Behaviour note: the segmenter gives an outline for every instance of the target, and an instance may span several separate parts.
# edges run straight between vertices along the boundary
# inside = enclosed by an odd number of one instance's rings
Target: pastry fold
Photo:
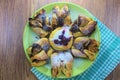
[[[73,58],[70,51],[65,51],[67,52],[60,52],[56,53],[58,52],[52,54],[51,57],[51,62],[52,68],[51,69],[51,73],[53,77],[58,77],[61,73],[62,72],[66,77],[70,77],[72,73],[72,70]]]

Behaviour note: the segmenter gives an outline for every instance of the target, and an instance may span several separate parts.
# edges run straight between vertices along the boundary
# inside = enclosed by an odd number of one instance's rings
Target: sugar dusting
[[[60,66],[61,64],[65,64],[72,61],[73,59],[73,58],[70,51],[65,51],[67,52],[60,52],[55,54],[57,55],[55,55],[51,58],[52,66]]]
[[[64,36],[67,38],[71,37],[72,35],[71,36],[69,29],[71,28],[67,26],[63,26],[65,27],[62,27],[62,29],[57,31],[53,38],[51,40],[53,41],[57,39],[57,40],[61,40],[59,38],[60,34],[61,36],[64,29],[65,33]]]

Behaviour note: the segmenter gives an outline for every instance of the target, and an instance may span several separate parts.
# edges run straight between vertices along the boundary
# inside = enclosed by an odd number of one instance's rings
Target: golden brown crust
[[[95,58],[95,54],[99,49],[98,50],[99,44],[99,42],[94,39],[92,39],[85,37],[80,37],[76,38],[74,42],[74,46],[71,50],[73,54],[73,56],[78,57],[86,57],[87,59],[87,56],[90,60],[94,60]],[[79,53],[81,53],[79,52],[84,53],[84,55],[80,55]],[[82,52],[81,51],[82,49]]]
[[[75,49],[71,49],[71,51],[74,57],[78,57],[87,58],[87,57],[84,53],[79,50]]]
[[[45,44],[49,44],[49,42],[47,38],[42,38],[36,42],[41,46],[44,46]]]
[[[37,62],[32,62],[31,65],[34,66],[38,67],[46,64],[46,61],[41,61],[39,62],[35,63]]]
[[[91,42],[88,46],[88,50],[95,53],[100,50],[98,48],[100,44],[100,43],[94,39],[91,39]]]
[[[43,49],[41,52],[37,54],[32,57],[31,58],[31,62],[32,60],[31,65],[34,66],[40,66],[46,64],[48,62],[46,60],[49,58]]]
[[[84,52],[88,57],[90,60],[94,60],[95,58],[95,53],[90,51],[86,49],[85,48]]]
[[[58,77],[59,76],[61,72],[60,67],[56,66],[54,67],[52,67],[51,70],[52,77]]]
[[[48,56],[51,56],[54,51],[54,49],[50,47],[47,53]]]
[[[79,17],[81,21],[81,23],[79,27],[83,27],[87,25],[89,22],[90,20],[91,22],[91,19],[87,17],[83,16],[79,16]]]
[[[69,15],[67,16],[66,16],[64,20],[64,24],[68,26],[72,23],[70,15]]]
[[[67,63],[61,67],[62,72],[64,73],[66,77],[71,77],[72,73],[72,64],[73,63],[69,62]]]
[[[82,37],[84,35],[80,32],[77,32],[73,33],[73,35],[75,38],[78,37]]]
[[[49,33],[45,31],[41,28],[33,28],[31,27],[34,32],[39,36],[42,37],[46,37],[48,34]]]
[[[48,59],[48,57],[44,50],[41,51],[41,52],[37,54],[32,57],[31,56],[31,60],[37,59],[38,60],[44,60]]]
[[[27,53],[30,54],[31,54],[32,47],[28,47],[30,48],[27,48]]]
[[[97,21],[90,21],[86,26],[82,27],[80,27],[80,31],[86,36],[92,35],[91,34],[95,29],[97,23],[95,22]]]
[[[79,37],[74,40],[74,44],[73,44],[75,48],[80,50],[84,48],[84,44],[90,40],[89,38],[85,37]]]
[[[55,13],[53,13],[52,16],[52,26],[55,28],[57,25],[57,17]]]

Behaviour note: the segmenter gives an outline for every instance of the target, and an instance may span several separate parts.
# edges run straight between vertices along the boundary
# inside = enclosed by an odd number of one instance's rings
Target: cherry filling
[[[60,38],[58,39],[60,40],[56,39],[54,41],[55,44],[64,45],[64,46],[68,45],[68,44],[71,39],[71,37],[67,38],[64,36],[65,32],[65,30],[63,30],[61,36],[60,34],[58,38]]]

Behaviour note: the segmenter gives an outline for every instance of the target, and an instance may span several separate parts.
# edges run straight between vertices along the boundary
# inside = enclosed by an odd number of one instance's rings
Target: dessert
[[[64,72],[62,73],[66,75],[66,77],[70,77],[71,76],[72,68],[73,60],[73,56],[72,56],[70,51],[66,51],[64,52],[60,52],[56,53],[56,52],[51,55],[51,63],[52,67],[51,72],[52,76],[55,77],[59,76],[61,72]]]
[[[29,56],[30,60],[32,66],[36,66],[38,67],[42,65],[44,65],[48,63],[48,60],[50,60],[51,66],[51,73],[52,77],[58,77],[62,74],[63,74],[67,77],[71,77],[73,71],[72,71],[74,64],[73,66],[73,61],[75,57],[83,59],[82,58],[91,60],[95,60],[96,54],[99,50],[98,48],[99,48],[100,43],[94,39],[89,37],[91,36],[91,35],[96,29],[97,22],[92,19],[85,16],[83,16],[79,15],[77,19],[74,21],[72,21],[70,13],[70,9],[69,9],[68,5],[65,5],[61,8],[58,6],[53,7],[51,17],[47,16],[46,15],[46,10],[44,9],[42,9],[36,13],[35,14],[32,18],[29,18],[29,24],[30,28],[41,38],[39,40],[28,47],[27,52]]]
[[[69,31],[69,27],[67,26],[63,26],[65,27],[61,27],[57,28],[53,31],[52,32],[50,35],[49,40],[52,47],[56,50],[66,50],[70,49],[71,45],[72,47],[73,37],[71,31]]]

